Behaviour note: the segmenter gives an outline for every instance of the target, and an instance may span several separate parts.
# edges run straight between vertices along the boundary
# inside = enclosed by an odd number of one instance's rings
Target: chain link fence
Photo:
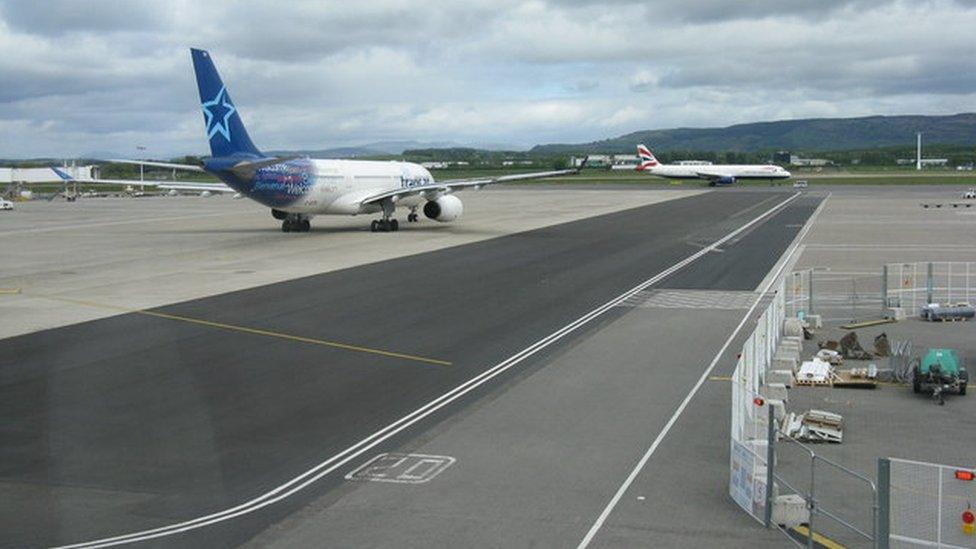
[[[939,547],[946,548],[976,548],[976,526],[973,506],[976,502],[976,473],[973,469],[891,458],[879,460],[879,477],[881,493],[888,496],[882,499],[882,524],[887,530],[888,547],[897,548]]]
[[[806,546],[813,547],[814,523],[817,522],[817,532],[830,530],[830,525],[838,526],[856,542],[873,544],[877,537],[877,492],[872,480],[818,454],[809,447],[783,434],[777,425],[781,415],[773,411],[777,405],[765,396],[765,385],[778,349],[784,339],[784,326],[786,318],[807,315],[811,309],[816,311],[817,303],[810,285],[816,290],[817,278],[811,270],[786,275],[756,323],[755,329],[744,343],[731,379],[732,389],[729,495],[739,506],[757,521],[768,527],[780,527],[774,518],[773,504],[777,497],[790,494],[800,498],[808,512]],[[830,475],[840,475],[842,482],[859,482],[863,487],[864,498],[855,501],[823,488],[831,486]]]

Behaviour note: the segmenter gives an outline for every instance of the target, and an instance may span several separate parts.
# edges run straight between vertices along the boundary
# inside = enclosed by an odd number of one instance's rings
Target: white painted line
[[[277,487],[237,506],[193,519],[143,531],[64,546],[59,549],[99,548],[143,541],[197,529],[256,511],[290,496],[329,474],[378,445],[501,374],[612,309],[618,304],[700,258],[758,223],[799,197],[801,193],[795,193],[715,242],[577,319],[505,360],[388,425]]]
[[[755,310],[757,306],[789,264],[800,243],[812,226],[814,221],[821,212],[830,194],[821,203],[808,220],[804,228],[795,238],[790,247],[778,263],[775,276],[770,279],[753,303],[733,332],[725,342],[709,365],[678,407],[641,458],[598,517],[578,546],[578,549],[584,549],[590,544],[609,516],[671,429],[700,388],[708,378],[722,356]]]
[[[924,251],[931,250],[958,251],[976,251],[976,247],[961,245],[944,245],[934,244],[930,245],[920,244],[897,244],[893,245],[889,244],[825,244],[809,243],[805,246],[812,250],[872,250],[877,249],[910,250]]]
[[[192,215],[186,215],[166,217],[146,218],[100,222],[65,225],[60,225],[0,231],[0,235],[22,234],[26,234],[83,229],[87,228],[149,223],[154,222],[161,222],[176,221],[209,217],[240,215],[242,212],[221,212],[217,213],[204,213]]]

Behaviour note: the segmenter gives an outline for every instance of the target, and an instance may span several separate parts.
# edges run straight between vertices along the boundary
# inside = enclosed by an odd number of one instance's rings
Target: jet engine
[[[719,178],[711,180],[710,186],[723,185],[731,185],[735,183],[735,178],[731,176],[724,176]]]
[[[271,210],[271,211],[273,218],[279,220],[283,220],[287,218],[288,217],[288,213],[280,210],[274,209]]]
[[[463,205],[460,199],[452,195],[445,195],[434,200],[426,202],[423,209],[425,216],[439,222],[450,222],[454,221],[460,217],[463,211]]]

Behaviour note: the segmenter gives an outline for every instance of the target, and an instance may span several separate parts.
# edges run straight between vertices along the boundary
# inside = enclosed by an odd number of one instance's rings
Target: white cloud
[[[976,87],[976,61],[971,54],[976,8],[972,2],[885,0],[764,0],[755,2],[654,0],[638,3],[609,0],[544,1],[482,0],[461,3],[382,0],[364,3],[300,1],[279,5],[255,1],[179,1],[0,2],[0,129],[18,136],[0,143],[0,157],[73,155],[92,150],[129,151],[133,142],[148,143],[157,156],[205,150],[187,47],[210,48],[255,141],[264,148],[316,148],[381,140],[532,143],[599,139],[641,129],[677,126],[711,126],[778,118],[971,111]]]

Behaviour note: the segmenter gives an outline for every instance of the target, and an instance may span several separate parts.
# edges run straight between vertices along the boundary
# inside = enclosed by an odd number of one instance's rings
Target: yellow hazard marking
[[[11,295],[18,294],[22,291],[18,288],[0,288],[0,295]]]
[[[97,308],[108,309],[126,313],[131,313],[222,329],[288,340],[357,352],[372,354],[443,366],[451,366],[451,362],[442,360],[385,350],[314,338],[294,335],[279,332],[218,322],[142,309],[135,309],[102,303],[50,295],[30,294],[30,296]]]
[[[828,549],[846,549],[846,547],[820,534],[814,532],[812,536],[814,542]],[[794,531],[800,534],[805,538],[809,536],[809,529],[805,526],[800,525],[793,527]]]

